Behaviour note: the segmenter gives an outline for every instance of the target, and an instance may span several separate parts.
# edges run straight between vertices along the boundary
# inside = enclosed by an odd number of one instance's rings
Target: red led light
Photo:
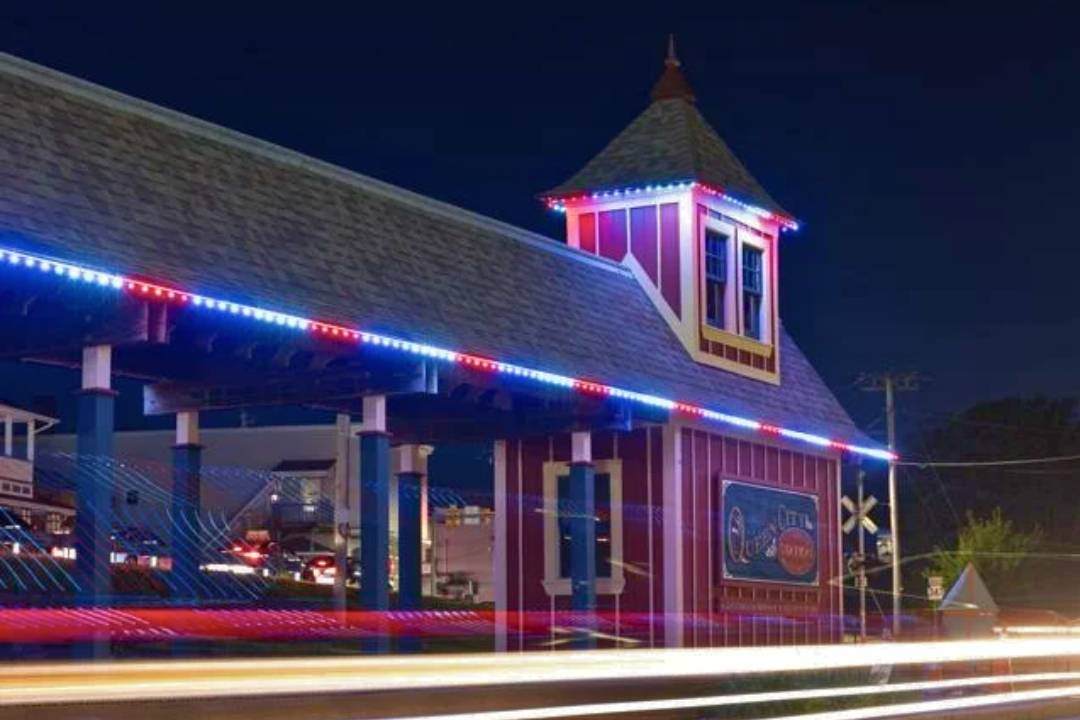
[[[505,364],[493,359],[360,331],[339,325],[319,322],[260,308],[187,293],[165,285],[153,284],[70,265],[48,258],[40,258],[0,247],[0,260],[7,259],[7,264],[49,272],[89,281],[96,280],[97,285],[119,288],[142,294],[153,292],[154,296],[220,311],[225,310],[264,322],[387,347],[405,352],[463,364],[468,367],[487,371],[500,371],[595,395],[615,396],[699,418],[704,418],[746,430],[759,430],[766,434],[785,437],[819,447],[825,447],[884,460],[896,461],[897,454],[881,449],[855,445],[732,415],[728,415],[691,404],[633,391],[601,383],[576,379],[527,367]],[[602,194],[603,197],[626,195],[627,191]],[[665,188],[654,187],[632,192],[661,191]],[[693,187],[688,183],[677,187]]]
[[[459,361],[468,366],[484,370],[497,370],[499,364],[495,361],[485,358],[477,356],[465,354],[458,354]]]
[[[705,412],[704,409],[687,403],[675,403],[675,409],[680,412],[691,415],[698,416],[703,416]]]
[[[585,393],[597,395],[611,395],[611,387],[603,384],[579,380],[574,380],[573,387],[578,390]]]

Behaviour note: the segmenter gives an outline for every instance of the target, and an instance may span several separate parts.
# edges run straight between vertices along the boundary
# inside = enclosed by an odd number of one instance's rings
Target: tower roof
[[[694,94],[684,75],[671,42],[663,73],[651,91],[652,103],[583,168],[563,183],[542,194],[547,198],[563,197],[580,193],[689,181],[696,181],[720,190],[736,199],[787,217],[792,217],[764,189],[705,119],[694,103]]]

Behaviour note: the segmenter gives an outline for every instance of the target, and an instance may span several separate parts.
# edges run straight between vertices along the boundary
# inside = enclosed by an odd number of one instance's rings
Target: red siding
[[[668,304],[677,316],[681,317],[680,259],[679,224],[679,206],[675,203],[660,205],[660,222],[661,264],[660,273],[662,294]]]
[[[683,455],[684,535],[690,548],[684,547],[684,590],[686,618],[702,621],[686,625],[685,643],[694,646],[729,645],[784,645],[834,641],[839,638],[839,597],[830,580],[838,576],[836,511],[836,461],[748,441],[698,431],[684,430],[680,439]],[[816,492],[819,504],[819,583],[813,586],[723,580],[722,575],[723,540],[720,526],[723,515],[721,484],[723,479]]]
[[[619,596],[597,595],[598,609],[614,620],[617,629],[623,612],[647,617],[651,606],[659,616],[662,609],[662,572],[655,567],[662,549],[662,537],[656,514],[649,503],[651,493],[660,493],[662,449],[659,427],[649,431],[642,429],[627,433],[597,432],[593,437],[594,460],[622,459],[624,590]],[[565,462],[570,458],[569,435],[564,435],[507,442],[508,575],[508,609],[543,613],[570,609],[569,597],[549,597],[543,587],[544,569],[543,523],[543,464],[550,460]],[[543,638],[528,637],[521,626],[512,623],[508,631],[508,649],[542,648]],[[628,629],[618,629],[619,634],[632,636],[644,643],[662,642],[662,626],[638,621],[633,627],[640,629],[636,634]],[[520,467],[522,482],[516,482]]]
[[[580,214],[578,220],[578,240],[579,248],[594,255],[596,251],[596,215],[593,213]]]
[[[632,253],[654,285],[657,284],[657,229],[657,213],[656,206],[637,207],[630,210],[631,246]]]
[[[599,218],[599,245],[600,255],[620,263],[625,256],[627,251],[627,238],[626,215],[625,209],[601,212]]]
[[[837,640],[839,600],[830,580],[838,575],[836,511],[836,460],[703,431],[682,430],[678,439],[682,456],[683,529],[681,534],[684,575],[685,643],[693,646],[802,644]],[[663,485],[663,431],[660,427],[626,433],[594,433],[594,459],[622,459],[624,588],[621,595],[598,595],[598,608],[615,623],[615,632],[652,646],[664,643]],[[722,575],[722,480],[726,479],[815,493],[819,497],[820,582],[815,586],[723,580]],[[543,463],[569,460],[569,439],[567,435],[507,442],[508,601],[510,609],[545,613],[569,609],[569,597],[549,597],[543,587],[544,564]],[[543,648],[545,638],[527,637],[520,625],[510,623],[508,648]]]

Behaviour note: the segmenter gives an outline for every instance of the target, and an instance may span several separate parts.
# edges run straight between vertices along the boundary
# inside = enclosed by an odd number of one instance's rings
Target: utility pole
[[[860,638],[861,642],[866,642],[866,593],[867,587],[865,541],[864,527],[860,521],[857,526],[858,540],[857,545],[860,562],[858,567],[859,571],[857,579],[859,590],[859,608]],[[861,511],[864,506],[864,481],[865,473],[860,467],[857,472],[857,506]]]
[[[890,452],[895,453],[896,448],[895,407],[895,393],[899,391],[912,391],[918,389],[920,378],[918,372],[907,372],[901,373],[886,372],[882,373],[864,373],[855,382],[863,391],[884,392],[887,429],[887,446]],[[902,595],[901,572],[901,553],[899,523],[899,503],[895,460],[890,460],[888,468],[888,484],[891,540],[892,544],[892,597],[893,601],[892,632],[894,638],[899,637],[901,626],[901,599]]]

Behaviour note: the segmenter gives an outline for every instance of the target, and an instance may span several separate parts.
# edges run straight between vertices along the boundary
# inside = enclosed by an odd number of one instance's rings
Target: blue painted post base
[[[114,481],[113,474],[113,441],[115,392],[107,389],[80,390],[78,398],[76,457],[75,581],[77,585],[77,603],[87,607],[105,607],[110,603],[112,591],[111,568]],[[72,647],[73,654],[77,659],[104,658],[110,654],[110,638],[101,634]]]
[[[111,390],[98,389],[81,391],[78,398],[76,461],[75,579],[78,585],[78,597],[82,605],[97,606],[108,604],[112,590],[110,556],[112,550],[113,498],[114,487],[113,470],[113,440],[115,392]]]
[[[170,544],[171,561],[170,582],[174,598],[196,598],[201,584],[200,565],[203,548],[200,519],[201,495],[200,479],[202,446],[197,444],[174,445],[172,451],[173,481],[170,514],[171,521]]]
[[[365,432],[360,435],[360,583],[360,606],[376,620],[383,620],[389,609],[389,496],[390,474],[390,436],[383,432]],[[388,629],[385,623],[376,622],[371,625],[377,634],[362,642],[363,650],[374,653],[384,653],[389,651]]]
[[[571,605],[574,615],[574,624],[580,630],[572,645],[579,648],[595,647],[596,573],[596,517],[595,494],[595,470],[593,464],[588,462],[576,462],[571,464],[569,477],[571,514]]]
[[[398,566],[399,572],[398,595],[398,606],[401,610],[416,611],[421,609],[422,597],[421,583],[422,545],[422,523],[421,510],[422,474],[415,472],[406,472],[398,474]],[[414,636],[399,637],[398,650],[405,653],[420,652],[423,648],[419,638]]]

